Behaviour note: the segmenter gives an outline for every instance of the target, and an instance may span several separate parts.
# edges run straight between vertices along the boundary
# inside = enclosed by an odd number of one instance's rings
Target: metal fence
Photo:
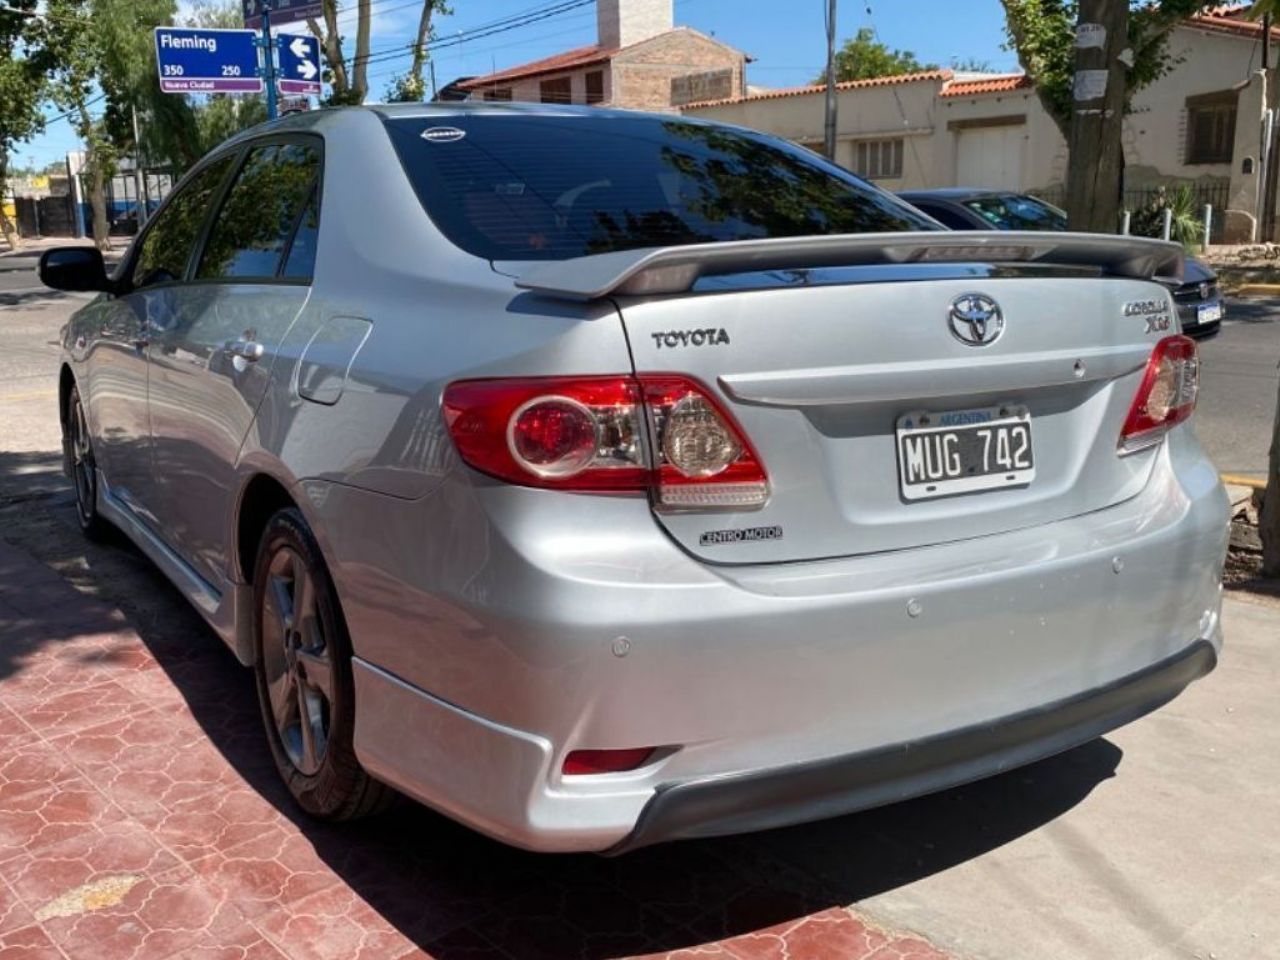
[[[1122,209],[1134,212],[1145,208],[1157,202],[1163,190],[1166,196],[1184,183],[1189,184],[1195,197],[1196,215],[1198,220],[1205,205],[1211,205],[1214,211],[1210,231],[1209,243],[1221,243],[1223,238],[1224,215],[1229,201],[1229,181],[1196,182],[1186,181],[1172,181],[1167,184],[1140,188],[1131,188],[1123,190]],[[1058,207],[1065,207],[1065,186],[1056,186],[1042,190],[1030,191],[1036,196]]]

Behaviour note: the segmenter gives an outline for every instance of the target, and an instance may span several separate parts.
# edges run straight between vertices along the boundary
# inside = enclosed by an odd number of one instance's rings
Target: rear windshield
[[[964,205],[1000,230],[1051,230],[1065,231],[1067,227],[1067,217],[1064,211],[1034,197],[1023,195],[984,196],[964,201]]]
[[[701,123],[644,117],[511,114],[386,120],[393,144],[427,212],[452,242],[472,254],[492,260],[554,260],[636,248],[824,234],[936,230],[938,226],[894,198],[802,148],[762,136]]]

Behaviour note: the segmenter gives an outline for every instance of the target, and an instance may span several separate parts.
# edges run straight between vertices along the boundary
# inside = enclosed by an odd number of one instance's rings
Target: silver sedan
[[[670,839],[746,831],[845,813],[958,784],[1067,749],[1156,708],[1215,665],[1228,502],[1190,427],[1199,378],[1195,344],[1179,334],[1172,296],[1150,278],[1180,269],[1180,248],[1154,241],[1076,234],[943,232],[912,208],[802,149],[749,131],[673,118],[594,109],[480,104],[321,110],[257,128],[216,149],[177,186],[110,277],[92,249],[54,249],[40,266],[50,287],[100,292],[66,327],[60,394],[66,458],[86,534],[118,526],[152,558],[255,675],[269,748],[296,801],[314,816],[341,820],[376,811],[396,789],[508,843],[545,851],[618,851]]]

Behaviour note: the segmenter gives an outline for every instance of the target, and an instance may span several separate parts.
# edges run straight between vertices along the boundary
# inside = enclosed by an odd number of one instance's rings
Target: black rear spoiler
[[[613,295],[649,295],[687,292],[701,276],[742,272],[869,264],[901,264],[919,262],[1028,262],[1097,268],[1110,277],[1182,279],[1184,252],[1181,246],[1172,242],[1118,235],[1057,232],[937,231],[833,235],[723,242],[619,251],[539,264],[526,270],[515,282],[520,287],[563,298],[586,301]]]

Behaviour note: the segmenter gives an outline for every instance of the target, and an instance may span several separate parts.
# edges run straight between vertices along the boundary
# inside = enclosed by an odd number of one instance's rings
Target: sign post
[[[274,54],[271,35],[270,18],[270,12],[271,0],[260,0],[262,31],[261,47],[263,51],[264,68],[266,87],[268,120],[274,120],[278,118],[277,97],[277,91],[275,81]]]
[[[319,44],[315,37],[299,35],[277,35],[277,46],[279,57],[278,85],[280,93],[287,96],[308,95],[320,95],[321,89],[319,58]]]
[[[154,31],[160,87],[165,93],[262,93],[264,80],[259,74],[256,38],[253,31],[245,30],[157,27]]]

